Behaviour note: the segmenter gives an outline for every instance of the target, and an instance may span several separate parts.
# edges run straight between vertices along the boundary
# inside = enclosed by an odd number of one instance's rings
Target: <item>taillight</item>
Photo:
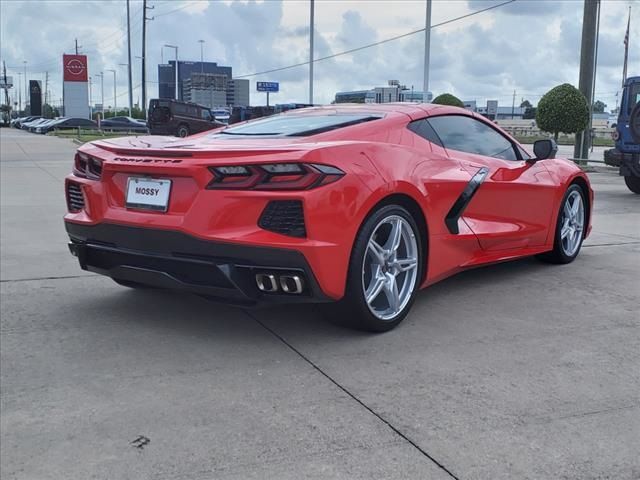
[[[240,189],[263,190],[307,190],[338,181],[345,173],[341,170],[332,166],[317,164],[289,163],[279,163],[277,164],[267,164],[255,165],[208,167],[214,176],[212,181],[207,185],[207,189]]]
[[[74,159],[74,164],[73,173],[77,176],[92,179],[100,179],[102,172],[102,162],[101,160],[81,152],[77,152]]]

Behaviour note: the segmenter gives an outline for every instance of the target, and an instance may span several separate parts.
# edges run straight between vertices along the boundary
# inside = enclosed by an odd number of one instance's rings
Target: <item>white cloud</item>
[[[466,99],[497,99],[504,104],[510,104],[513,91],[535,103],[544,92],[562,82],[577,84],[582,16],[582,1],[519,0],[511,4],[434,29],[432,35],[431,62],[431,89],[435,94],[449,91]],[[205,39],[205,59],[232,66],[235,76],[308,61],[309,3],[305,0],[225,1],[209,0],[148,0],[153,9],[147,13],[156,19],[147,23],[148,97],[157,96],[157,69],[163,44],[178,44],[180,59],[200,59],[200,39]],[[30,1],[0,1],[0,55],[15,77],[26,59],[30,78],[43,79],[47,70],[55,99],[61,93],[61,54],[72,53],[75,37],[88,57],[91,76],[107,69],[118,68],[118,102],[126,101],[126,69],[117,65],[126,62],[125,1]],[[328,55],[422,28],[424,24],[424,0],[358,0],[344,1],[316,0],[316,57]],[[315,69],[316,102],[331,102],[336,91],[369,88],[395,78],[419,91],[422,83],[423,34],[419,34],[355,53],[316,63]],[[640,0],[604,0],[602,5],[596,97],[613,107],[621,78],[624,35],[628,6],[632,4],[635,18],[640,18]],[[307,101],[308,65],[251,79],[281,81],[281,92],[271,98],[274,102]],[[467,2],[434,1],[433,24],[497,4],[499,0],[475,0]],[[141,0],[131,0],[133,57],[140,55],[142,7]],[[640,74],[640,29],[632,24],[629,74]],[[134,58],[134,86],[140,83],[140,60]],[[105,76],[105,101],[110,104],[111,77]],[[251,92],[254,103],[261,100],[259,94]],[[138,88],[133,99],[140,98]]]

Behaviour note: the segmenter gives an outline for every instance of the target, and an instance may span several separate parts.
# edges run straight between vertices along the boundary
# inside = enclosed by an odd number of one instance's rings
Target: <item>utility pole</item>
[[[516,89],[515,91],[515,88],[513,93],[512,110],[512,114],[511,119],[514,119],[515,109]]]
[[[314,8],[315,10],[314,0],[310,0],[310,28],[309,65],[309,104],[313,105],[314,101],[313,85],[314,79]]]
[[[128,58],[128,88],[129,94],[128,98],[129,102],[129,116],[131,116],[132,109],[133,105],[133,95],[132,72],[131,42],[130,19],[130,2],[131,1],[127,0],[126,4],[127,10],[127,36]]]
[[[24,67],[24,86],[25,106],[25,110],[26,112],[26,107],[29,97],[29,91],[27,85],[28,85],[27,76],[27,60],[23,61]]]
[[[22,110],[22,93],[21,95],[22,89],[22,82],[21,80],[22,72],[18,72],[18,76],[19,76],[17,87],[19,99],[18,100],[18,111],[21,112]]]
[[[425,31],[424,61],[423,88],[423,95],[426,95],[429,90],[429,75],[430,53],[430,38],[431,22],[432,0],[426,0],[426,8]]]
[[[48,71],[46,71],[45,74],[45,83],[44,98],[44,102],[46,106],[48,102],[47,103],[48,97],[47,99],[48,83]]]
[[[600,0],[584,0],[584,6],[581,47],[579,82],[579,90],[584,95],[587,100],[589,108],[589,128],[591,124],[592,107],[595,79],[596,61],[597,37],[599,20]],[[591,140],[590,129],[576,133],[574,149],[574,158],[587,160]]]
[[[147,0],[143,0],[142,33],[142,38],[141,73],[142,103],[141,107],[144,117],[146,118],[147,107],[146,100],[146,22],[149,20],[153,20],[153,18],[148,18],[146,14],[147,10],[151,10],[155,6],[147,7]]]

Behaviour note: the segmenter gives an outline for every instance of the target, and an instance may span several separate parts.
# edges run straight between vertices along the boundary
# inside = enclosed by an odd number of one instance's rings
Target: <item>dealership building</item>
[[[178,100],[196,103],[211,108],[233,106],[249,106],[249,79],[232,79],[232,68],[228,66],[221,66],[214,62],[202,62],[178,61]],[[175,88],[176,62],[170,60],[168,64],[158,64],[158,98],[175,99]]]
[[[380,103],[405,102],[428,103],[434,98],[431,92],[415,91],[401,84],[396,80],[390,80],[387,86],[375,87],[368,90],[362,90],[338,92],[335,95],[335,103]]]

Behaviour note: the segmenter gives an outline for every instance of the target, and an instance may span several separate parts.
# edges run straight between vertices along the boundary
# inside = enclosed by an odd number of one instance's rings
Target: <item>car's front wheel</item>
[[[554,243],[554,249],[550,252],[538,256],[541,260],[553,263],[564,264],[572,262],[578,256],[584,238],[587,221],[587,213],[585,196],[582,189],[579,185],[573,184],[566,191],[562,201],[555,230]]]
[[[415,220],[406,209],[398,205],[388,205],[381,208],[368,217],[358,233],[351,256],[348,274],[346,293],[340,304],[340,322],[360,329],[376,332],[388,331],[398,325],[405,317],[410,309],[420,284],[423,266],[423,258],[420,235]]]

